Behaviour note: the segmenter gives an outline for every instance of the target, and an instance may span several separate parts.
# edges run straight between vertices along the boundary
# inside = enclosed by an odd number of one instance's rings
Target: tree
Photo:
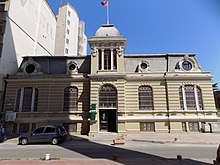
[[[218,84],[219,83],[216,83],[212,84],[213,91],[216,92],[214,91],[219,91]]]

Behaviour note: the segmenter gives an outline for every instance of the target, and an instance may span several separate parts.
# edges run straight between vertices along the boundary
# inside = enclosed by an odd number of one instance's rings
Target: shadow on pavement
[[[182,159],[181,155],[178,156],[178,159],[169,159],[141,152],[131,150],[123,148],[123,146],[118,147],[117,145],[107,145],[94,142],[82,137],[72,136],[71,139],[60,145],[62,147],[94,159],[102,159],[113,160],[119,163],[127,165],[152,165],[150,164],[157,165],[174,165],[178,164],[185,165],[211,165],[208,163],[200,162],[195,160],[187,159]],[[82,145],[77,145],[78,143],[82,143]],[[76,144],[75,146],[72,144]]]

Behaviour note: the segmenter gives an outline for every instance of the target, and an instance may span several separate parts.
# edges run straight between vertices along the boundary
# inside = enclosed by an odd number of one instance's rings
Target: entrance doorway
[[[116,121],[116,109],[102,109],[100,110],[99,111],[99,115],[100,127],[100,131],[107,132],[117,132]]]

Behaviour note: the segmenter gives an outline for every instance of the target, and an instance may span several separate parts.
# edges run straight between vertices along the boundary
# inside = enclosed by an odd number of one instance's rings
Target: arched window
[[[38,95],[38,90],[36,88],[30,87],[26,87],[19,89],[17,93],[16,106],[15,111],[18,112],[35,112],[37,111]]]
[[[184,110],[202,110],[203,108],[202,93],[200,88],[194,85],[184,85],[186,86],[181,86],[179,89],[180,108]]]
[[[154,106],[153,108],[153,95],[152,88],[149,86],[142,86],[141,87],[140,86],[138,91],[139,99],[139,110],[153,110]]]
[[[77,111],[78,109],[78,89],[75,87],[67,87],[66,89],[65,87],[64,94],[64,102],[63,111]]]
[[[99,93],[99,107],[102,108],[117,108],[117,91],[113,86],[107,85],[105,85],[101,87]]]

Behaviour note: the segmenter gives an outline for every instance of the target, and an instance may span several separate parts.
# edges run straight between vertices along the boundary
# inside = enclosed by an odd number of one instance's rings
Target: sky
[[[213,76],[213,83],[218,83],[220,89],[220,9],[220,0],[135,0],[137,1],[129,0],[109,0],[109,11],[110,23],[115,25],[114,26],[119,30],[121,35],[127,38],[127,44],[125,52],[127,54],[156,54],[179,53],[195,53],[198,61],[203,71],[211,72]],[[106,24],[106,7],[103,7],[100,2],[105,0],[49,0],[47,1],[56,15],[58,12],[58,8],[61,3],[69,2],[76,10],[81,20],[85,22],[85,33],[88,39],[95,35],[96,30],[103,24]]]

